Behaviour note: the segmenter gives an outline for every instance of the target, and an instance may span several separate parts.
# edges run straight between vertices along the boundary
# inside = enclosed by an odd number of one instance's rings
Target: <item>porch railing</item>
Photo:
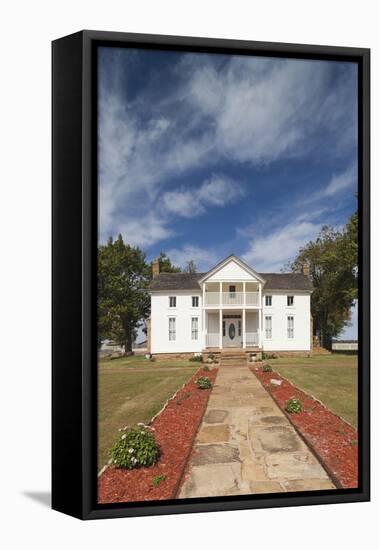
[[[219,347],[220,343],[219,333],[207,333],[206,336],[206,347]],[[246,345],[247,347],[251,347],[258,346],[259,342],[258,333],[256,332],[247,332],[246,335]]]
[[[252,346],[257,346],[259,342],[258,335],[258,333],[256,332],[247,332],[246,335],[246,345],[247,347]]]
[[[219,347],[220,343],[220,338],[218,333],[209,333],[207,334],[206,335],[206,347]]]
[[[205,292],[205,305],[259,305],[259,292],[245,292],[247,293],[239,292]]]

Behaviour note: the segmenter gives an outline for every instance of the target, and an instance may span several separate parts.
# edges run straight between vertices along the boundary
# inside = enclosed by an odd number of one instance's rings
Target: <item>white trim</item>
[[[220,262],[213,268],[209,271],[199,280],[199,284],[204,282],[215,273],[223,267],[232,261],[238,264],[241,268],[245,270],[258,280],[260,282],[264,284],[266,282],[256,271],[243,261],[234,255],[231,255],[226,258]]]

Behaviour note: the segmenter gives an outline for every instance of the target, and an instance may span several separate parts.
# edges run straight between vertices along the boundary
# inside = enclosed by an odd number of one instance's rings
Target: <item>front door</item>
[[[240,319],[236,318],[228,318],[223,320],[223,347],[241,347]]]

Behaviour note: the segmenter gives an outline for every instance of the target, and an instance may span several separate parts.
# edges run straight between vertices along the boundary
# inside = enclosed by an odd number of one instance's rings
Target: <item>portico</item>
[[[204,343],[204,348],[230,348],[237,347],[245,349],[249,347],[262,348],[262,287],[265,282],[261,276],[239,259],[232,262],[223,262],[217,266],[199,281],[202,291],[202,308]]]

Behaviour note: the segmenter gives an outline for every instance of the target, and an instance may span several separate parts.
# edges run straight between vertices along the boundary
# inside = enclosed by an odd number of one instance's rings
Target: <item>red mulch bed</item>
[[[356,488],[358,484],[358,433],[353,427],[329,410],[318,401],[302,391],[275,372],[264,372],[260,369],[256,370],[252,367],[252,371],[270,394],[308,444],[318,457],[325,468],[334,481],[342,488]],[[296,414],[289,414],[285,412],[286,401],[292,397],[297,397],[301,402],[304,411]],[[278,387],[269,383],[272,378],[282,380],[282,384]]]
[[[206,376],[214,383],[218,371],[217,367],[206,373],[201,367],[190,380],[167,405],[165,409],[160,413],[150,425],[155,431],[156,440],[160,447],[161,455],[159,461],[151,467],[128,470],[109,466],[98,479],[98,503],[104,504],[109,503],[131,502],[169,499],[175,497],[182,476],[193,445],[194,440],[206,408],[211,390],[199,390],[195,383],[196,379],[201,376]],[[167,476],[155,488],[152,482],[153,478],[162,475]]]

